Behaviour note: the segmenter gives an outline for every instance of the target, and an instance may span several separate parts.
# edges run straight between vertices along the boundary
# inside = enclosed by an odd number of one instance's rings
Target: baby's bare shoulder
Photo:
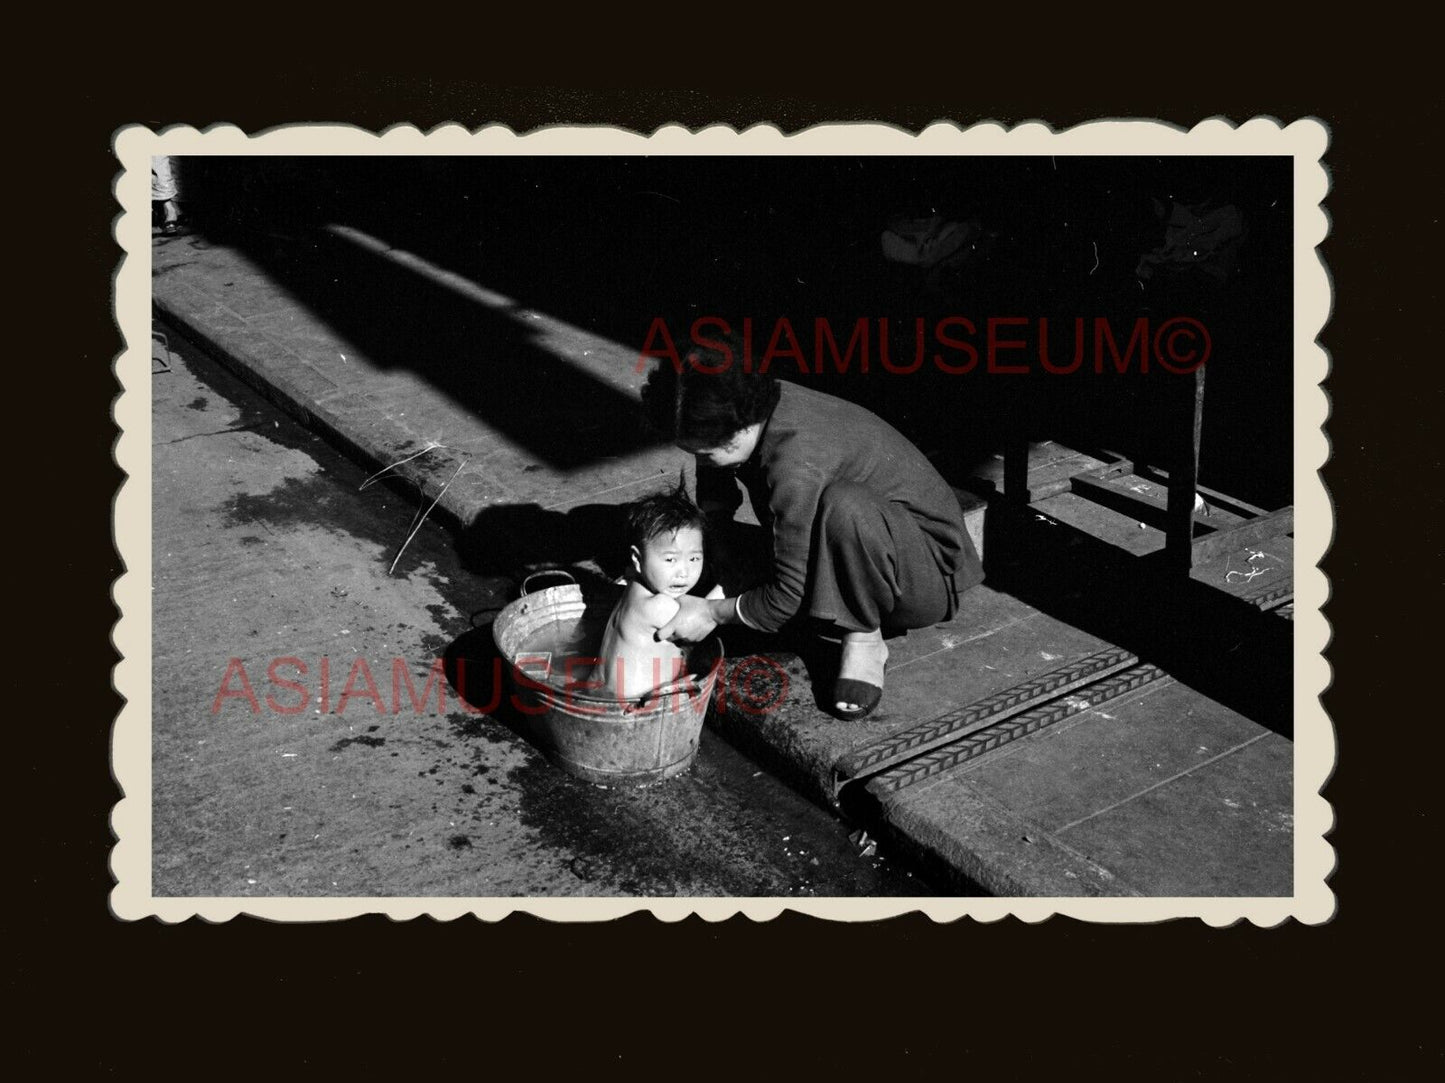
[[[660,627],[672,619],[677,613],[681,607],[677,599],[667,595],[657,594],[644,600],[640,608],[640,612],[644,619],[654,627]]]
[[[673,618],[681,606],[675,599],[665,594],[631,593],[619,603],[619,623],[636,631],[644,630],[650,633],[661,627]]]

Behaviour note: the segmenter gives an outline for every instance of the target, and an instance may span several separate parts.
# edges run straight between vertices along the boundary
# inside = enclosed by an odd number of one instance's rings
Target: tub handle
[[[520,587],[520,596],[524,597],[529,595],[528,585],[535,579],[542,576],[563,576],[575,585],[577,582],[576,578],[564,569],[549,569],[535,572],[525,577]]]
[[[667,698],[680,695],[692,695],[694,690],[701,688],[695,674],[687,673],[647,693],[638,701],[625,707],[625,713],[637,713],[651,710]]]

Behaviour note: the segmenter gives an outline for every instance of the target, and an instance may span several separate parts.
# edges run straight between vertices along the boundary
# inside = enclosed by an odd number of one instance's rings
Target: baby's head
[[[705,516],[682,489],[643,498],[628,509],[628,524],[633,568],[639,580],[653,592],[676,597],[687,593],[700,579],[704,564],[704,538]]]

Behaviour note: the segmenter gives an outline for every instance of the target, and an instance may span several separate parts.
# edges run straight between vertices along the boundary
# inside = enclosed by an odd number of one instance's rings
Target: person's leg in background
[[[161,232],[166,235],[172,235],[180,231],[181,213],[178,204],[180,197],[179,179],[175,161],[171,156],[159,155],[152,157],[152,202],[160,204],[162,213]]]

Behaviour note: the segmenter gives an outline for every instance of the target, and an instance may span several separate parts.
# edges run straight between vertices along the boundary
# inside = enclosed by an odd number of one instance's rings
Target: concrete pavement
[[[860,897],[929,895],[930,888],[883,853],[862,854],[834,818],[775,780],[709,732],[690,771],[666,786],[593,786],[557,770],[505,720],[468,710],[431,668],[451,648],[488,637],[468,619],[471,609],[503,604],[513,583],[463,569],[450,535],[440,525],[425,523],[391,575],[387,567],[407,524],[394,516],[410,503],[380,485],[358,491],[367,472],[267,403],[175,332],[155,352],[171,369],[155,378],[153,397],[152,891],[158,897],[562,897],[669,896]]]
[[[1152,637],[1116,634],[1058,591],[1031,594],[992,572],[956,620],[894,642],[883,708],[864,722],[842,723],[816,708],[810,676],[820,664],[800,644],[748,643],[786,677],[766,712],[718,711],[712,725],[814,800],[880,832],[954,888],[1008,895],[1288,896],[1292,882],[1292,744],[1277,725],[1263,725],[1244,702],[1193,677],[1186,651],[1144,651]],[[589,528],[601,510],[626,502],[690,469],[689,456],[653,443],[627,419],[640,379],[635,350],[345,226],[287,237],[252,235],[222,243],[199,235],[159,240],[153,246],[155,308],[229,368],[371,469],[389,468],[436,505],[432,515],[452,529],[461,557],[486,573],[513,575],[535,563],[607,572],[606,545]],[[994,533],[977,501],[968,516],[988,559]],[[416,509],[397,507],[398,530]]]

